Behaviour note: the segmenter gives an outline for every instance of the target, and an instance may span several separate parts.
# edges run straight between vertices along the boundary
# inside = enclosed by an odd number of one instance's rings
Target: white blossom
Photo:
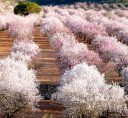
[[[120,112],[118,113],[126,112],[127,114],[127,106],[125,102],[124,90],[120,87],[117,85],[110,85],[106,84],[105,80],[103,75],[100,74],[94,66],[89,66],[85,63],[82,63],[75,66],[70,70],[65,72],[65,73],[62,77],[61,86],[60,86],[55,94],[53,94],[53,98],[58,100],[57,101],[59,102],[66,108],[65,113],[70,118],[74,118],[81,117],[83,114],[85,117],[98,118],[104,112],[109,110],[111,112]]]
[[[39,97],[38,92],[37,85],[35,82],[36,78],[35,73],[36,72],[28,68],[27,64],[21,61],[17,61],[8,57],[9,58],[5,58],[1,60],[0,61],[0,112],[5,113],[13,113],[17,109],[23,108],[27,106],[34,107],[34,104],[38,101]]]

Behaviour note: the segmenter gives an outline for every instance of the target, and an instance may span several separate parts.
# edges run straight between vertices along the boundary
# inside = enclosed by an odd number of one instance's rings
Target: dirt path
[[[37,61],[35,63],[35,68],[37,71],[38,77],[38,81],[45,83],[49,83],[54,84],[55,82],[55,84],[59,82],[60,78],[60,71],[57,61],[55,57],[55,53],[54,51],[50,45],[48,40],[46,36],[42,36],[40,32],[40,28],[38,28],[40,27],[36,28],[35,33],[35,41],[39,46],[41,48],[41,52],[39,56]]]

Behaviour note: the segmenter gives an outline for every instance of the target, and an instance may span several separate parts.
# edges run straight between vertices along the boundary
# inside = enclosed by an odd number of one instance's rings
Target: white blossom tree
[[[34,108],[35,103],[39,100],[39,96],[38,89],[37,90],[38,85],[35,82],[36,78],[35,73],[35,71],[28,69],[27,64],[22,61],[17,61],[8,57],[9,58],[5,58],[1,60],[0,61],[0,112],[5,114],[6,116],[11,117],[17,112],[20,112],[21,109],[24,109],[28,107],[32,108],[32,107]]]
[[[95,66],[89,66],[85,63],[82,63],[75,66],[70,70],[66,71],[62,77],[61,84],[56,93],[54,95],[53,93],[53,98],[58,100],[57,101],[59,102],[66,108],[65,113],[70,118],[77,118],[82,116],[83,115],[86,117],[97,118],[102,115],[102,113],[106,111],[122,113],[127,113],[128,110],[127,109],[126,100],[127,96],[125,96],[124,91],[122,88],[117,85],[108,85],[105,81],[105,80],[104,76],[100,74]]]

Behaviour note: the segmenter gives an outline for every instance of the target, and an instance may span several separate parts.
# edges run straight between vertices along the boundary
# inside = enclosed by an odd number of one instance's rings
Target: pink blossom
[[[124,43],[128,45],[128,32],[126,31],[120,31],[115,34],[118,40],[119,40]]]
[[[106,31],[109,35],[114,36],[115,34],[116,33],[125,29],[125,25],[124,24],[114,20],[112,21],[111,22],[104,25],[106,29]]]
[[[9,23],[10,23],[17,19],[21,18],[21,16],[18,16],[12,13],[4,13],[0,14],[0,30],[4,30],[8,28]],[[13,18],[13,19],[12,20],[12,18]]]
[[[41,33],[44,34],[48,34],[46,35],[50,36],[59,31],[64,31],[65,28],[63,24],[58,18],[54,17],[48,17],[44,19],[43,18],[41,25]]]
[[[87,38],[93,40],[93,37],[94,39],[97,35],[101,34],[99,35],[107,35],[106,30],[105,32],[105,27],[102,25],[95,23],[90,23],[86,25],[85,26],[83,31],[82,31],[86,36]]]
[[[103,35],[107,35],[106,30],[105,32],[105,27],[102,25],[95,23],[90,23],[83,19],[79,17],[74,16],[77,18],[72,17],[68,18],[66,24],[66,26],[70,28],[71,31],[77,34],[81,33],[89,40],[93,40],[91,39],[95,38],[95,36],[99,34]]]
[[[28,62],[31,62],[32,60],[30,56],[26,54],[22,53],[24,52],[17,51],[15,52],[11,52],[10,57],[11,58],[17,60]]]
[[[19,57],[22,53],[21,60],[23,55],[24,56],[26,57],[27,56],[29,56],[29,58],[34,58],[36,55],[37,57],[37,55],[40,51],[39,46],[32,41],[28,42],[18,42],[14,43],[14,44],[12,48],[12,52],[11,50],[12,54],[10,54],[16,58],[21,58]],[[26,58],[28,61],[28,57]],[[17,53],[17,57],[16,55]]]
[[[66,22],[66,26],[69,28],[70,28],[71,31],[75,33],[78,33],[83,31],[85,24],[86,26],[87,21],[83,19],[79,16],[77,15],[72,15],[74,16],[69,16],[71,17],[67,18]]]
[[[64,69],[64,70],[69,68],[69,69],[73,67],[75,65],[80,63],[85,62],[89,64],[101,65],[100,64],[102,63],[102,59],[99,57],[98,53],[92,52],[94,51],[88,50],[88,49],[86,45],[82,43],[76,43],[75,45],[71,46],[63,45],[61,50],[60,53],[60,58],[62,59],[61,62],[61,68]],[[64,65],[67,65],[67,68],[65,68],[66,66]]]
[[[30,22],[35,26],[39,26],[41,24],[41,20],[42,20],[41,16],[36,14],[31,14],[27,16],[26,15],[25,20],[29,20],[27,21]]]
[[[121,63],[122,60],[123,62],[123,60],[128,54],[128,47],[125,45],[117,41],[117,39],[113,37],[99,36],[98,36],[92,41],[92,45],[96,47],[97,50],[101,53],[102,57],[108,60],[109,60],[113,61],[117,63]]]
[[[120,17],[128,17],[127,11],[125,10],[118,9],[115,11],[115,15],[116,14]]]
[[[1,15],[0,18],[0,30],[4,30],[7,29],[7,25],[5,20]]]
[[[60,50],[61,49],[63,45],[70,46],[74,46],[72,45],[76,44],[76,40],[73,34],[69,33],[71,34],[64,32],[57,32],[59,33],[55,33],[51,38],[49,38],[51,44],[55,49],[59,49]]]
[[[33,31],[33,23],[32,23],[28,20],[25,19],[21,17],[22,18],[18,17],[20,18],[16,19],[10,23],[9,24],[9,32],[13,38],[20,40],[25,40],[32,39],[33,35],[32,37]]]

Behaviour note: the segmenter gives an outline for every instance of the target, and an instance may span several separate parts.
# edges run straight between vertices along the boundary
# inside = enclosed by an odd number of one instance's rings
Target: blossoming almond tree
[[[12,57],[19,60],[25,60],[26,58],[26,61],[30,61],[31,60],[36,56],[37,56],[40,51],[39,46],[37,44],[30,40],[31,41],[23,42],[15,41],[14,45],[13,45],[11,53],[11,57]]]
[[[118,41],[117,40],[115,37],[110,37],[98,35],[92,42],[92,45],[95,46],[98,51],[99,51],[103,58],[108,59],[106,60],[110,60],[114,62],[119,64],[120,63],[125,60],[125,56],[126,58],[128,54],[128,48],[127,46],[123,44]]]
[[[32,33],[33,35],[33,21],[32,23],[28,20],[22,17],[20,17],[16,19],[10,23],[9,24],[9,32],[13,38],[20,40],[26,40],[34,38],[33,37]]]
[[[85,117],[97,118],[103,114],[101,113],[108,111],[113,112],[124,113],[128,113],[127,110],[128,112],[127,106],[125,102],[127,98],[128,97],[124,95],[124,90],[120,87],[117,85],[110,85],[106,84],[104,76],[98,72],[97,68],[94,66],[89,66],[85,63],[82,63],[75,66],[70,70],[66,71],[62,77],[61,84],[61,86],[60,86],[55,94],[53,94],[53,98],[55,99],[62,104],[66,108],[65,113],[69,118],[76,118],[84,116]]]
[[[56,32],[58,33],[53,33],[55,34],[51,36],[53,37],[49,38],[50,42],[50,43],[53,47],[55,49],[59,49],[60,51],[64,44],[65,45],[70,47],[76,44],[76,40],[74,35],[72,33],[62,32]]]
[[[82,62],[85,62],[89,64],[94,64],[98,66],[102,63],[102,59],[100,58],[98,53],[96,53],[93,51],[88,49],[86,44],[81,43],[77,43],[72,46],[67,46],[66,44],[62,46],[62,49],[60,51],[60,57],[62,60],[61,65],[64,70],[63,66],[65,67],[66,64],[68,66],[66,67],[73,68],[71,67]]]
[[[54,17],[46,17],[48,18],[44,18],[42,21],[41,26],[41,33],[44,34],[48,34],[46,35],[51,36],[58,31],[62,31],[66,30],[64,25],[63,24],[58,18]]]
[[[17,61],[14,59],[10,59],[12,58],[8,57],[1,60],[0,61],[0,112],[6,114],[6,116],[12,117],[16,112],[20,112],[21,109],[25,109],[26,107],[30,107],[30,108],[34,107],[35,103],[39,100],[39,95],[36,83],[35,82],[36,78],[35,73],[33,70],[29,69],[28,68],[27,64],[19,60]]]
[[[32,22],[34,26],[38,26],[42,24],[41,23],[42,17],[40,13],[40,15],[34,14],[30,14],[24,18],[29,21],[31,24]]]
[[[4,30],[8,29],[9,24],[15,20],[21,18],[20,16],[17,16],[12,13],[8,12],[10,13],[4,13],[0,14],[0,30]]]
[[[123,31],[120,31],[116,33],[115,32],[115,36],[116,36],[118,40],[127,45],[128,45],[128,34],[127,30]]]
[[[92,23],[85,20],[77,16],[72,16],[68,18],[67,19],[65,25],[74,33],[78,35],[82,35],[85,37],[83,38],[90,42],[92,40],[99,34],[103,35],[107,35],[106,30],[105,32],[105,27],[103,25],[96,23]]]

